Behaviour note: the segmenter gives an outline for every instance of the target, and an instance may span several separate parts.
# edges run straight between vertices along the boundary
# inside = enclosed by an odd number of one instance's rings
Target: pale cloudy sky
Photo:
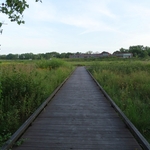
[[[30,5],[29,9],[25,10],[24,15],[25,25],[17,25],[17,23],[12,23],[8,20],[6,15],[0,13],[0,21],[4,21],[8,25],[2,25],[3,33],[0,37],[0,43],[1,45],[0,54],[7,54],[12,53],[14,54],[29,53],[31,52],[36,54],[39,53],[53,52],[53,51],[61,53],[66,52],[81,52],[83,53],[89,51],[98,52],[107,51],[111,53],[122,48],[129,48],[129,46],[138,45],[150,46],[150,0],[42,0],[43,2],[35,3],[34,0],[28,0],[29,5]]]

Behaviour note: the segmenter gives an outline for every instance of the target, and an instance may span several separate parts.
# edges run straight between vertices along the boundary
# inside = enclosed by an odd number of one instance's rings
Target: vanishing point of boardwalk
[[[86,149],[91,150],[95,149],[100,150],[140,150],[140,147],[126,126],[119,117],[108,101],[101,92],[91,77],[87,72],[84,67],[78,67],[75,71],[63,86],[57,93],[49,104],[32,124],[25,133],[21,139],[26,139],[21,146],[12,148],[18,150],[72,150],[82,150]]]

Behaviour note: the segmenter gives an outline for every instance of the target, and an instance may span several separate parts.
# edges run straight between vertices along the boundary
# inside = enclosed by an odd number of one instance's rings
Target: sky
[[[36,3],[35,0],[28,0],[29,8],[25,10],[24,14],[24,18],[25,24],[19,25],[15,22],[10,22],[5,14],[0,13],[0,21],[7,23],[2,26],[3,32],[0,36],[0,42],[1,46],[0,51],[0,55],[5,54],[14,54],[33,53],[35,54],[52,52],[65,53],[69,52],[74,53],[78,52],[85,53],[91,51],[94,53],[100,53],[104,51],[111,53],[118,50],[122,48],[128,49],[130,46],[141,45],[146,46],[150,46],[150,0],[82,0],[42,0],[42,4],[41,2]]]

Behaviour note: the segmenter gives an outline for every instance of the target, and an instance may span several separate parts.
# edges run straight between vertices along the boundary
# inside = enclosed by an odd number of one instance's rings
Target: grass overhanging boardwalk
[[[136,141],[126,126],[119,117],[108,101],[104,96],[99,89],[96,84],[87,72],[84,67],[78,67],[75,71],[63,86],[54,97],[52,100],[27,130],[21,138],[25,141],[19,146],[12,149],[21,150],[72,150],[70,149],[78,150],[82,150],[86,149],[93,150],[91,149],[104,150],[110,150],[108,149],[117,150],[140,150],[141,148]]]

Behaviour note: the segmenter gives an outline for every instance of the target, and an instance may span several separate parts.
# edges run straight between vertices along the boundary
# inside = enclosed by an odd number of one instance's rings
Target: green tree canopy
[[[6,14],[10,20],[10,21],[17,22],[19,25],[23,23],[24,25],[24,21],[22,20],[23,16],[23,12],[24,12],[26,8],[29,8],[29,6],[26,1],[27,0],[8,0],[4,1],[4,2],[0,4],[0,12]],[[35,0],[37,3],[38,1],[42,2],[41,0]],[[2,23],[0,23],[0,28],[2,25]]]

